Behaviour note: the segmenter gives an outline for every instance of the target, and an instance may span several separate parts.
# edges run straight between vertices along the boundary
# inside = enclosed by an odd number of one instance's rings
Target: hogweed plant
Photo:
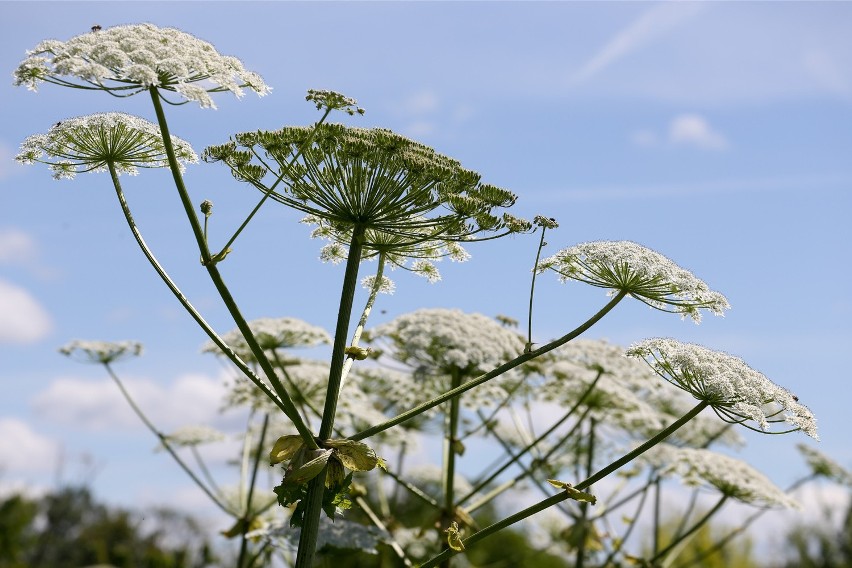
[[[35,47],[14,73],[15,82],[34,91],[43,84],[105,92],[118,98],[149,95],[155,121],[115,112],[66,119],[23,142],[18,161],[47,164],[59,180],[87,172],[107,171],[130,231],[153,269],[211,341],[202,350],[220,356],[235,373],[224,405],[248,410],[236,491],[227,490],[213,476],[199,446],[222,441],[223,435],[202,425],[168,435],[157,428],[135,402],[111,364],[142,351],[137,343],[72,342],[62,352],[104,366],[136,413],[181,468],[234,523],[222,534],[240,541],[237,567],[259,566],[279,558],[298,568],[314,566],[316,551],[357,550],[392,556],[398,565],[447,566],[489,536],[547,510],[536,537],[550,553],[572,557],[574,566],[615,565],[628,560],[650,566],[670,566],[689,537],[730,500],[770,507],[795,506],[794,500],[749,466],[710,448],[741,445],[736,426],[778,434],[799,430],[816,439],[815,419],[798,398],[733,356],[669,339],[647,339],[627,349],[579,337],[627,297],[698,322],[705,311],[720,316],[730,307],[724,296],[661,254],[628,241],[581,243],[541,259],[545,233],[558,227],[556,220],[540,215],[530,222],[508,213],[517,196],[487,182],[455,160],[388,130],[326,122],[330,114],[363,115],[355,100],[331,91],[310,90],[306,99],[322,114],[314,124],[238,133],[200,153],[205,162],[222,164],[236,180],[257,190],[256,206],[217,249],[210,246],[211,201],[194,202],[183,180],[184,167],[199,160],[190,143],[171,134],[164,105],[198,104],[211,109],[218,92],[269,94],[270,88],[236,58],[219,54],[212,45],[179,30],[144,24],[93,30],[67,41],[47,40]],[[238,237],[260,208],[274,203],[298,211],[323,245],[320,259],[345,265],[334,333],[289,317],[246,321],[218,266],[240,252]],[[379,293],[393,293],[397,286],[386,274],[396,268],[438,281],[438,260],[465,261],[471,243],[539,231],[525,334],[514,320],[445,309],[422,309],[370,328],[368,322]],[[169,168],[205,269],[237,327],[223,335],[213,329],[160,264],[134,221],[120,177],[147,168]],[[553,271],[562,282],[575,281],[606,289],[611,298],[585,321],[545,344],[532,343],[535,280]],[[637,558],[625,550],[632,533],[646,518],[658,536],[665,481],[676,476],[696,491],[672,542],[655,542],[651,558]],[[440,436],[443,448],[434,470],[407,464],[413,448],[423,437]],[[848,473],[807,448],[813,472],[849,484]],[[294,348],[331,344],[329,362],[295,357]],[[718,493],[718,502],[702,518],[694,518],[699,488]],[[275,487],[263,487],[262,462],[284,469]],[[508,504],[541,493],[540,501],[504,517]],[[464,464],[469,446],[494,458]],[[368,291],[364,307],[356,311],[355,296],[359,281]],[[372,273],[359,276],[363,262],[372,260]]]

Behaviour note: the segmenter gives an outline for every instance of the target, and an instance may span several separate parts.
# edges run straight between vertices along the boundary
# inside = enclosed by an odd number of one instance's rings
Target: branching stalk
[[[697,415],[710,404],[705,401],[701,401],[681,418],[641,445],[580,483],[573,487],[578,490],[583,490],[617,470],[665,439]],[[569,499],[571,495],[568,491],[564,491],[480,530],[462,541],[464,546],[467,547],[509,526],[538,513],[554,505]],[[450,550],[446,550],[422,564],[420,568],[432,568],[457,552]]]
[[[571,332],[531,352],[525,353],[485,374],[466,382],[459,387],[451,390],[389,420],[366,429],[350,437],[353,440],[362,440],[413,418],[434,407],[492,379],[564,344],[580,335],[595,324],[617,305],[628,293],[620,290],[604,307],[588,320]]]

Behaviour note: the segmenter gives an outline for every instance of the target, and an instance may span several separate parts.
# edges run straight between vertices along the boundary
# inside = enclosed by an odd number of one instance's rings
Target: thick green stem
[[[186,464],[179,456],[168,441],[168,437],[158,430],[135,402],[128,392],[119,378],[112,369],[109,363],[104,363],[104,367],[119,389],[121,393],[134,412],[148,429],[156,436],[166,450],[180,467],[205,494],[210,498],[212,502],[222,510],[230,515],[237,516],[236,512],[229,510],[226,506],[202,481]]]
[[[696,406],[675,422],[649,440],[580,483],[573,487],[578,490],[583,490],[617,470],[665,439],[697,415],[710,404],[705,401],[701,401]],[[564,491],[487,527],[475,533],[462,541],[466,548],[513,524],[536,514],[552,506],[571,498],[571,493]],[[432,568],[457,552],[450,550],[446,550],[422,564],[420,568]]]
[[[567,334],[535,350],[525,353],[485,374],[466,382],[462,385],[428,401],[387,421],[364,430],[350,437],[353,440],[362,440],[411,419],[436,406],[486,382],[566,343],[580,335],[600,320],[620,302],[628,293],[621,291],[615,296],[599,311],[583,324]]]
[[[444,496],[441,529],[449,527],[455,516],[454,497],[454,489],[456,458],[459,443],[458,436],[458,427],[461,396],[452,399],[448,411],[445,416],[445,434],[443,446],[443,484]],[[461,374],[458,369],[452,369],[450,389],[457,388],[461,383]],[[442,568],[449,568],[451,559],[447,558],[441,565]],[[444,542],[443,547],[448,549],[448,544]]]
[[[254,355],[280,400],[282,410],[291,421],[309,448],[314,449],[318,448],[314,438],[276,374],[271,364],[239,310],[212,259],[205,239],[203,230],[182,178],[165,116],[157,89],[151,87],[150,92],[175,185],[201,254],[201,260],[218,292],[235,322],[246,340],[247,345]]]
[[[339,397],[344,363],[346,357],[345,352],[363,244],[363,236],[365,231],[364,227],[354,227],[350,244],[340,301],[324,409],[319,434],[319,440],[326,440],[331,436]],[[306,505],[301,532],[295,568],[312,568],[317,539],[327,471],[327,467],[309,482],[306,498]]]

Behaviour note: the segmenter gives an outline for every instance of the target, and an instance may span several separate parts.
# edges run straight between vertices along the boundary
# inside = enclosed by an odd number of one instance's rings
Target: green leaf
[[[326,465],[332,453],[331,449],[319,450],[305,452],[308,456],[313,458],[299,466],[287,471],[284,478],[284,484],[300,485],[317,476],[323,469]]]
[[[279,438],[275,443],[270,453],[270,465],[274,465],[292,458],[304,444],[301,435],[286,435]]]
[[[357,441],[342,439],[338,440],[327,440],[324,445],[335,450],[335,455],[346,468],[355,471],[369,471],[375,468],[378,463],[379,459],[373,450],[365,444]]]

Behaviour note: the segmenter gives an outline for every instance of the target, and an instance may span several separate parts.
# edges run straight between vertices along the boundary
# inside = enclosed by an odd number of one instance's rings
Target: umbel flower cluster
[[[119,173],[138,174],[138,168],[165,168],[169,166],[161,132],[158,126],[141,118],[123,113],[100,113],[63,120],[57,123],[44,134],[32,135],[25,139],[15,160],[25,164],[38,162],[48,164],[57,179],[72,179],[78,173],[93,171],[106,171],[110,165]],[[198,162],[198,158],[189,143],[175,136],[170,137],[179,165]]]
[[[661,468],[661,474],[674,474],[680,476],[687,485],[694,486],[706,485],[715,488],[724,496],[730,497],[742,502],[767,507],[780,507],[797,508],[801,506],[762,474],[743,461],[709,450],[698,448],[682,448],[663,443],[653,448],[646,457],[647,461]]]
[[[470,240],[480,232],[521,232],[531,229],[530,223],[500,211],[514,204],[517,196],[506,190],[481,182],[479,174],[464,168],[455,160],[402,136],[381,128],[366,129],[324,123],[310,127],[286,127],[276,131],[261,131],[238,134],[228,143],[207,148],[203,154],[204,161],[225,163],[238,180],[249,183],[271,198],[308,215],[307,222],[318,225],[318,235],[345,247],[351,243],[354,231],[358,231],[364,258],[385,254],[431,258],[441,254],[461,255],[452,249],[442,252],[448,242]]]
[[[160,28],[151,24],[115,26],[104,30],[96,26],[91,32],[76,36],[66,42],[47,39],[36,46],[14,72],[16,86],[24,85],[33,91],[43,82],[78,88],[104,90],[118,96],[128,96],[153,88],[176,93],[189,101],[198,102],[202,108],[215,106],[209,92],[229,91],[239,97],[243,96],[243,88],[248,88],[263,96],[271,90],[257,74],[246,70],[237,58],[219,54],[212,45],[189,34],[173,28]]]
[[[817,438],[815,418],[807,407],[799,403],[797,397],[782,387],[777,385],[736,357],[697,345],[681,343],[673,339],[656,338],[643,341],[630,347],[628,355],[644,359],[659,376],[698,399],[707,402],[723,420],[749,427],[747,421],[755,421],[762,431],[768,430],[771,423],[784,421],[813,438]]]
[[[631,241],[594,241],[580,244],[561,250],[554,255],[543,260],[539,266],[541,271],[549,269],[558,272],[561,281],[575,280],[598,287],[624,292],[656,309],[677,313],[690,317],[698,324],[701,319],[700,309],[706,309],[717,315],[722,315],[730,306],[727,300],[721,293],[710,290],[704,282],[659,253]]]

